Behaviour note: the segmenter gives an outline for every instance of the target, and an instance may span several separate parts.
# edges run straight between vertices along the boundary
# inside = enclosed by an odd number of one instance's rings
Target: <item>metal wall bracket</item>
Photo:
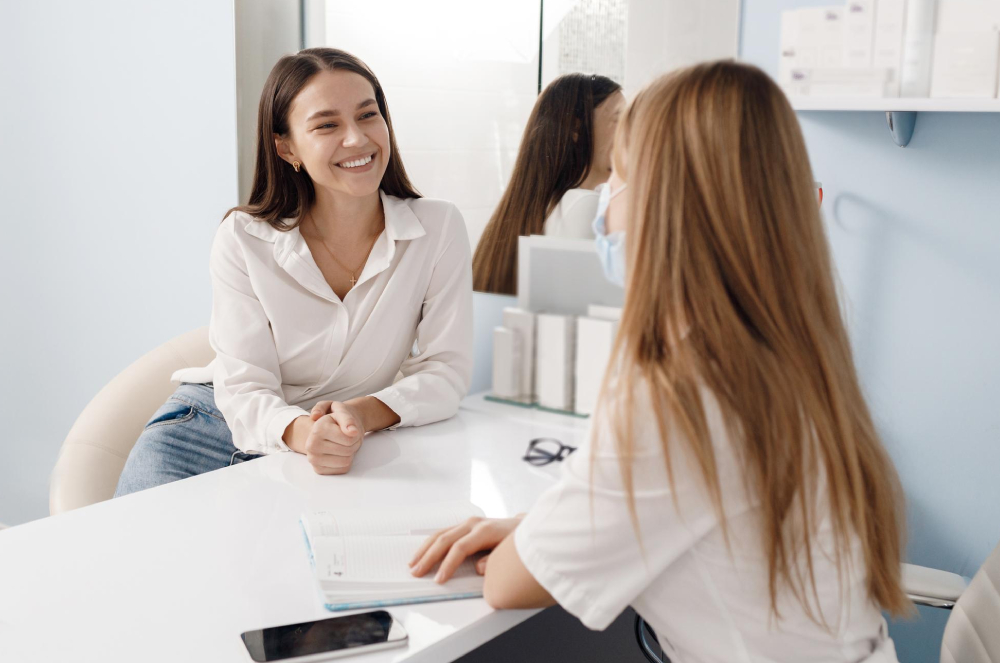
[[[917,111],[886,111],[886,119],[890,133],[894,142],[901,147],[905,147],[911,140],[914,130],[917,115]]]

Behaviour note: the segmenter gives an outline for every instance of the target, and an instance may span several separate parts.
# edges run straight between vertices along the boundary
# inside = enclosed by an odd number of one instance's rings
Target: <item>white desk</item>
[[[249,661],[238,635],[245,630],[327,617],[307,557],[298,519],[303,511],[468,500],[491,516],[502,517],[525,511],[554,480],[552,471],[532,467],[520,459],[531,437],[552,436],[570,445],[584,442],[587,422],[468,398],[456,418],[430,426],[375,433],[366,440],[349,475],[326,478],[315,474],[302,455],[286,454],[272,456],[0,532],[0,662],[135,661]],[[534,611],[493,611],[482,599],[390,608],[409,633],[409,647],[352,658],[367,663],[452,661],[532,615]]]

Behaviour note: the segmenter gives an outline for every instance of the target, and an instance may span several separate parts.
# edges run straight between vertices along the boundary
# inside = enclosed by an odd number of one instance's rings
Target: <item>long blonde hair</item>
[[[778,589],[785,585],[815,621],[808,596],[817,596],[810,536],[818,525],[811,493],[816,490],[820,464],[825,472],[837,567],[842,574],[853,534],[861,544],[870,597],[879,607],[900,615],[913,610],[901,587],[902,499],[896,470],[881,444],[860,387],[835,288],[830,254],[820,217],[806,148],[793,110],[778,87],[758,68],[727,61],[696,65],[662,77],[641,91],[628,109],[617,131],[615,169],[628,184],[627,287],[620,329],[601,401],[617,395],[624,403],[611,416],[633,523],[638,530],[630,460],[633,450],[631,415],[636,385],[645,384],[651,393],[671,483],[669,420],[700,469],[707,491],[725,528],[719,477],[700,390],[706,387],[715,396],[746,473],[747,486],[760,505],[772,612],[778,617]]]

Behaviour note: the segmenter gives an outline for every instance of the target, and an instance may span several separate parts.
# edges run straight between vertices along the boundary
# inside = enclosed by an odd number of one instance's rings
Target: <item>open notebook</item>
[[[433,572],[422,578],[412,577],[408,564],[419,547],[429,535],[443,528],[454,526],[473,516],[483,516],[482,512],[469,503],[439,503],[428,505],[395,507],[391,509],[364,509],[314,512],[303,515],[301,521],[312,561],[328,610],[335,611],[414,603],[482,597],[483,579],[475,571],[473,558],[466,559],[452,578],[442,585],[435,583]]]

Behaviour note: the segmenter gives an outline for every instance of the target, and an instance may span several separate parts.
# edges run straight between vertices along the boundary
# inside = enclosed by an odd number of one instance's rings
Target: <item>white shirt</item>
[[[592,226],[595,218],[600,194],[593,190],[576,188],[568,190],[563,196],[545,221],[543,228],[543,235],[567,238],[588,239],[594,239],[594,234]]]
[[[841,601],[835,566],[815,546],[832,551],[832,533],[825,519],[814,544],[814,566],[819,602],[833,634],[809,620],[790,592],[779,590],[778,607],[783,620],[775,624],[770,608],[767,559],[762,545],[759,508],[744,489],[742,465],[730,441],[715,398],[703,392],[708,425],[712,436],[732,550],[731,556],[697,465],[674,425],[669,429],[675,491],[671,492],[659,435],[648,396],[637,392],[635,425],[634,494],[642,546],[638,543],[628,509],[608,418],[594,421],[596,452],[592,483],[590,443],[568,457],[560,481],[541,497],[515,531],[515,546],[528,571],[563,607],[592,629],[604,629],[630,604],[654,629],[672,663],[856,662],[893,663],[897,661],[892,640],[885,635],[884,619],[866,595],[864,564],[856,541],[852,553],[854,564],[845,574],[846,601]],[[817,499],[819,508],[824,510],[825,497]]]
[[[375,396],[400,416],[399,426],[422,425],[453,416],[470,383],[472,366],[472,289],[470,247],[463,217],[452,203],[428,199],[402,199],[381,194],[386,227],[376,241],[355,287],[341,300],[328,285],[298,228],[283,232],[240,211],[225,218],[214,240],[210,261],[213,291],[210,342],[217,355],[208,367],[179,370],[171,377],[175,382],[214,383],[216,403],[231,429],[235,446],[241,450],[267,453],[289,450],[281,438],[287,426],[321,400],[343,400],[366,395]],[[415,340],[419,355],[411,356]]]

